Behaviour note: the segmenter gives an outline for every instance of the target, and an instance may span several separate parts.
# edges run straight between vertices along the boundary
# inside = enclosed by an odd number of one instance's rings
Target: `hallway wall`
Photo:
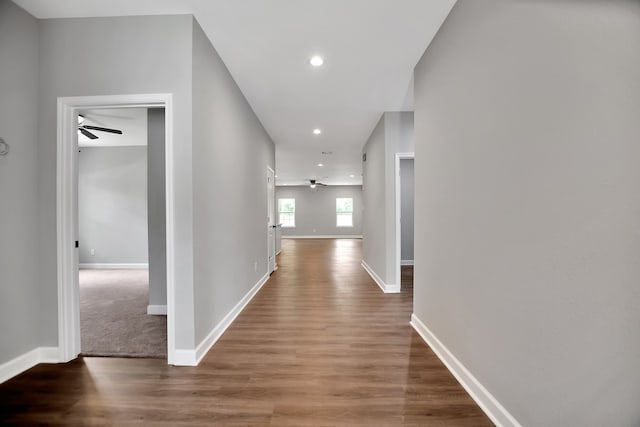
[[[223,320],[256,284],[267,277],[267,183],[266,179],[267,165],[275,170],[275,146],[219,56],[195,19],[193,23],[193,124],[194,270],[195,337],[200,357],[216,337],[215,332]]]
[[[37,20],[8,0],[0,0],[0,116],[0,137],[10,145],[9,155],[0,156],[0,326],[0,365],[39,346],[40,337],[39,318],[39,284],[38,269],[39,259],[38,206],[38,180],[37,128],[34,124],[34,113],[38,107],[38,33]]]
[[[367,155],[362,167],[363,173],[363,261],[369,269],[383,281],[388,290],[396,292],[400,285],[397,281],[399,276],[399,267],[396,256],[396,234],[395,157],[396,153],[414,153],[414,112],[385,112],[363,148],[363,155]]]
[[[640,421],[639,323],[640,307],[640,167],[640,2],[628,0],[594,1],[460,0],[415,69],[416,135],[416,221],[414,314],[523,426],[637,426]]]

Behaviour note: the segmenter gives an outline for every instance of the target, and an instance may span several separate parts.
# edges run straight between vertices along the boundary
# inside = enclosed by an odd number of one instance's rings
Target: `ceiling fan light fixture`
[[[318,163],[317,165],[318,167],[322,167],[325,165],[321,163]]]
[[[317,128],[313,130],[313,134],[316,135],[320,135],[322,133],[321,129]]]
[[[313,184],[310,184],[310,188],[315,189],[316,188],[316,184],[315,183],[311,183]]]
[[[319,67],[323,65],[324,61],[322,57],[317,55],[310,58],[310,64],[315,67]]]

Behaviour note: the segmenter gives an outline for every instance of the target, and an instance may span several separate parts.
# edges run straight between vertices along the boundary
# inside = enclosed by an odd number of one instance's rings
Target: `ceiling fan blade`
[[[107,132],[117,134],[122,134],[124,133],[120,130],[113,129],[101,127],[94,126],[88,125],[83,125],[82,127],[86,129],[94,130],[99,131]]]
[[[93,140],[98,138],[99,137],[90,132],[86,130],[81,127],[79,127],[79,131],[85,136]]]

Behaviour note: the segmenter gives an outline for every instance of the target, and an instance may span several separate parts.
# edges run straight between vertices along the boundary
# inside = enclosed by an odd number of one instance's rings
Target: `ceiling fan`
[[[120,130],[114,129],[95,126],[89,125],[83,125],[84,119],[84,115],[78,115],[78,131],[89,139],[94,140],[99,138],[98,136],[88,130],[106,132],[111,133],[118,134],[122,135],[124,133]]]
[[[310,188],[316,188],[316,186],[327,186],[326,184],[319,182],[318,182],[314,179],[310,179]]]

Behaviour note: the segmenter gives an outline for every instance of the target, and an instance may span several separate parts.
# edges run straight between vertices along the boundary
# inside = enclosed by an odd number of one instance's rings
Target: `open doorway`
[[[395,177],[396,183],[396,262],[397,282],[400,286],[401,293],[409,293],[413,295],[414,244],[414,196],[415,192],[414,173],[414,159],[415,155],[412,153],[398,153],[395,160],[396,172]]]
[[[167,358],[165,218],[164,211],[164,108],[116,108],[110,109],[84,109],[79,111],[78,154],[78,207],[79,267],[78,276],[80,317],[81,355],[86,356],[140,357]]]
[[[413,293],[414,246],[414,159],[400,159],[400,209],[401,213],[400,230],[400,267],[401,275],[400,280],[401,288],[401,292],[408,292]]]
[[[267,262],[268,266],[267,270],[268,274],[272,274],[277,269],[276,254],[276,230],[277,228],[275,216],[275,174],[274,170],[267,166],[267,230],[268,252],[268,257]]]
[[[164,120],[164,127],[157,132],[164,135],[164,148],[159,151],[159,158],[152,159],[149,151],[148,161],[158,166],[164,175],[153,180],[164,183],[160,190],[164,197],[155,207],[148,205],[148,211],[163,211],[165,221],[160,227],[165,234],[152,231],[151,220],[148,225],[149,265],[150,278],[156,271],[163,275],[165,282],[163,292],[167,300],[164,306],[151,303],[152,291],[148,291],[147,314],[155,310],[166,311],[166,356],[169,364],[175,364],[178,357],[175,345],[175,250],[174,215],[175,204],[173,186],[174,175],[173,170],[173,103],[171,94],[134,94],[130,95],[116,95],[58,98],[57,215],[57,237],[59,361],[64,362],[72,360],[81,353],[79,280],[78,274],[79,268],[78,176],[78,115],[84,110],[134,108],[156,109]],[[161,267],[154,268],[151,253],[152,248],[160,248],[165,256],[154,262]],[[155,243],[151,242],[153,237],[157,239]]]

